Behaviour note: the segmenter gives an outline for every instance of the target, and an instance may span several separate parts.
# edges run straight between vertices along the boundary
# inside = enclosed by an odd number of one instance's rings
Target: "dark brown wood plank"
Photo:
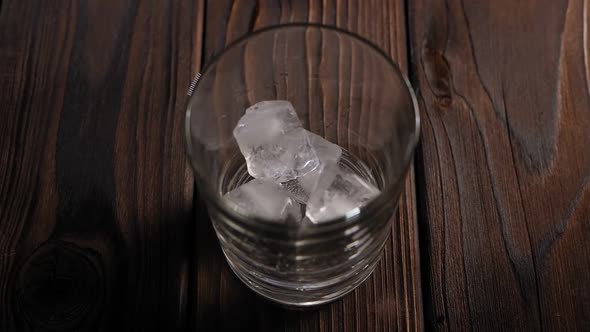
[[[590,325],[590,201],[590,156],[587,152],[590,142],[589,47],[588,43],[589,5],[587,1],[503,1],[419,0],[410,4],[413,82],[420,90],[423,135],[417,170],[423,261],[427,326],[437,330],[586,330]]]
[[[422,311],[418,245],[413,172],[408,177],[406,192],[401,201],[399,215],[393,219],[392,237],[388,242],[381,261],[373,275],[354,292],[331,304],[304,311],[286,310],[261,300],[235,277],[225,262],[211,226],[203,211],[198,214],[195,272],[197,285],[194,295],[195,330],[230,330],[234,329],[267,331],[284,330],[292,331],[373,330],[422,330]],[[212,0],[207,2],[204,55],[204,63],[208,62],[232,41],[254,30],[283,22],[313,22],[336,26],[355,32],[375,43],[398,62],[403,70],[407,71],[406,27],[404,1],[303,1],[271,0],[249,1]],[[330,115],[329,110],[324,110],[324,122],[314,118],[306,119],[312,127],[329,136],[344,140],[343,134],[338,132],[338,127],[347,127],[350,121],[371,121],[357,112],[351,120]],[[311,65],[324,66],[337,66],[347,68],[354,65],[348,57],[338,57]],[[342,86],[326,90],[322,97],[332,101],[345,96],[347,88]],[[311,100],[311,107],[320,108],[323,100]],[[321,42],[321,38],[308,37],[307,43]],[[255,73],[246,72],[246,80]],[[325,51],[333,45],[323,45]],[[357,72],[362,76],[362,68],[358,68]],[[247,61],[265,61],[251,58]],[[299,80],[296,76],[289,80]]]
[[[192,257],[192,177],[186,162],[183,140],[185,92],[200,59],[203,1],[134,1],[130,0],[48,1],[25,1],[3,0],[0,17],[0,101],[3,119],[0,125],[0,331],[53,330],[184,330],[187,325],[187,309]]]

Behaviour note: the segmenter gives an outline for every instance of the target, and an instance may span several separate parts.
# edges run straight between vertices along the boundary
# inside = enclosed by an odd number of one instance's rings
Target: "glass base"
[[[351,292],[368,278],[374,270],[382,255],[383,247],[382,245],[377,256],[376,254],[373,259],[365,263],[365,265],[353,271],[347,275],[340,276],[336,279],[321,283],[309,284],[303,290],[299,283],[284,283],[279,287],[253,275],[252,271],[241,267],[237,264],[224,252],[227,262],[234,274],[252,290],[259,295],[268,300],[293,309],[310,307],[325,304],[331,302],[340,298]]]

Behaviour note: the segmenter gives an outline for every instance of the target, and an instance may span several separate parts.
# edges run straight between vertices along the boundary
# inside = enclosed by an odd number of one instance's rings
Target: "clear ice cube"
[[[265,180],[255,179],[243,185],[222,196],[232,209],[246,216],[253,217],[257,217],[273,221],[284,221],[291,220],[298,221],[302,219],[301,205],[293,199],[283,190],[279,184]]]
[[[249,174],[258,179],[268,179],[278,182],[284,182],[292,180],[315,169],[320,163],[311,145],[310,138],[303,128],[291,103],[287,101],[262,101],[248,108],[234,129],[233,134],[246,161]]]
[[[337,163],[341,157],[342,151],[341,147],[327,140],[320,136],[308,131],[310,138],[310,142],[312,147],[317,155],[320,162],[325,164],[330,163]]]
[[[299,176],[298,178],[282,184],[285,189],[290,192],[293,197],[298,201],[306,205],[310,195],[317,183],[323,169],[324,168],[319,166],[305,174]],[[321,165],[332,164],[337,164],[342,154],[342,149],[337,145],[330,142],[322,137],[310,132],[308,132],[310,139],[311,146],[318,158]]]
[[[369,183],[359,176],[348,171],[335,164],[326,164],[321,167],[321,174],[315,187],[309,197],[306,208],[306,216],[312,223],[317,223],[345,216],[349,216],[358,213],[358,209],[377,196],[380,192],[376,187]]]

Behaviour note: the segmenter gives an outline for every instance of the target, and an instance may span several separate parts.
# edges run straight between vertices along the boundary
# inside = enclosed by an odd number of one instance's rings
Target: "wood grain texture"
[[[200,59],[200,19],[204,6],[202,1],[48,1],[21,1],[5,0],[1,3],[0,26],[0,101],[3,118],[0,130],[0,331],[53,330],[182,330],[186,328],[192,255],[192,177],[186,162],[183,141],[185,92]]]
[[[202,205],[197,211],[196,260],[195,270],[196,286],[193,294],[194,326],[195,330],[223,330],[242,329],[266,331],[284,330],[293,331],[325,331],[422,330],[422,306],[413,171],[408,178],[405,194],[402,198],[398,215],[393,221],[392,238],[387,242],[382,259],[372,276],[355,291],[334,303],[310,310],[300,311],[282,309],[259,298],[235,277],[225,262],[213,230]],[[403,71],[407,71],[407,61],[405,8],[403,1],[301,1],[271,0],[249,1],[211,0],[206,3],[206,18],[204,56],[203,60],[205,64],[234,40],[260,28],[287,22],[315,22],[340,27],[357,33],[375,43],[400,64]],[[331,138],[348,139],[337,127],[347,127],[350,121],[371,121],[359,112],[346,117],[339,118],[325,113],[323,119],[313,117],[314,112],[310,112],[309,126]],[[310,100],[309,109],[316,109],[345,96],[347,87],[340,86],[325,90],[321,100]],[[310,64],[318,67],[320,71],[328,66],[339,68],[349,68],[356,65],[347,57],[333,57]],[[308,43],[321,43],[321,36],[308,37]],[[362,68],[352,69],[352,75],[362,75]],[[246,73],[246,80],[258,73]],[[250,63],[265,60],[249,58]],[[314,49],[328,48],[333,45],[325,45]],[[290,80],[297,80],[301,78],[288,76]]]
[[[588,1],[501,1],[413,1],[409,7],[413,81],[419,90],[422,111],[423,144],[418,156],[418,189],[424,281],[426,325],[436,330],[584,330],[590,326],[590,259],[590,157],[587,152],[590,141],[590,109],[588,55]]]

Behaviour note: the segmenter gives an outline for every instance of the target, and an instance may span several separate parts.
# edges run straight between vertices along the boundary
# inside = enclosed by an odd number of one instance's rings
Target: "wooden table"
[[[590,328],[590,5],[586,0],[469,1],[465,0],[370,0],[364,1],[232,0],[0,0],[0,279],[0,331],[54,330],[239,330],[451,330],[582,330]],[[373,275],[354,292],[331,304],[307,311],[289,311],[261,300],[236,279],[226,265],[186,161],[183,140],[185,94],[192,77],[230,42],[252,31],[283,22],[317,22],[350,30],[374,42],[395,60],[412,81],[418,95],[422,119],[422,140],[381,261]]]

